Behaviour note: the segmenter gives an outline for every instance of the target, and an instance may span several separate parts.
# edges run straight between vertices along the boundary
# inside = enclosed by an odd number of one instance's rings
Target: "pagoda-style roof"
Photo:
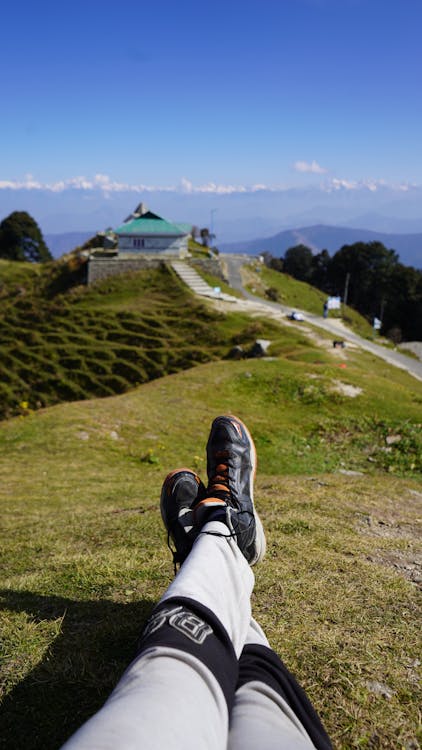
[[[173,237],[186,236],[189,232],[187,226],[169,222],[150,211],[147,211],[141,215],[133,215],[125,222],[115,230],[115,234],[123,236],[128,235],[146,236],[150,235],[155,236],[175,236]]]

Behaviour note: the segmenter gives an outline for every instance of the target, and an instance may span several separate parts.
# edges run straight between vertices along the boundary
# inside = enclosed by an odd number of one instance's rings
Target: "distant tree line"
[[[299,280],[310,283],[330,295],[340,296],[343,301],[358,311],[372,322],[375,317],[382,321],[382,332],[397,342],[401,340],[422,340],[422,271],[399,263],[398,255],[394,250],[386,248],[382,243],[376,241],[367,243],[361,242],[343,246],[331,257],[327,249],[313,255],[311,249],[301,244],[288,249],[283,258],[278,258],[264,252],[264,259],[267,266],[278,271],[286,273]]]

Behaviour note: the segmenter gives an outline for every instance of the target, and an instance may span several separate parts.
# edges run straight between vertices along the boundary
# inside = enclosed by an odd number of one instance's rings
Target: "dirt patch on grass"
[[[332,390],[343,395],[345,395],[351,398],[354,398],[359,395],[362,394],[363,390],[362,388],[353,386],[342,382],[337,380],[333,380]]]
[[[405,498],[401,498],[401,503],[393,504],[390,500],[382,515],[376,514],[360,514],[357,523],[357,529],[362,534],[389,541],[394,545],[392,549],[375,548],[373,552],[365,557],[371,562],[393,568],[408,580],[422,589],[422,551],[420,547],[422,536],[422,522],[419,514],[422,509],[422,493],[412,490]],[[409,519],[403,520],[402,504],[406,507],[407,511],[414,516],[413,520]]]
[[[402,575],[421,589],[422,589],[422,554],[418,554],[413,552],[401,552],[397,551],[395,552],[370,555],[366,558],[371,562],[394,568]]]

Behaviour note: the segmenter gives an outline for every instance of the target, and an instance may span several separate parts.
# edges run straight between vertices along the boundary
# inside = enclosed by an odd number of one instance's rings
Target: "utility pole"
[[[343,304],[346,305],[347,305],[348,292],[349,286],[350,276],[351,276],[350,272],[347,272],[345,282],[345,287],[344,291]]]

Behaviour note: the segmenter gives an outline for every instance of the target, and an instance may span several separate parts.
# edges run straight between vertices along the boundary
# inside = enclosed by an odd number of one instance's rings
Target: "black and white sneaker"
[[[168,545],[172,552],[175,569],[177,563],[182,564],[190,552],[198,532],[194,529],[192,506],[203,498],[205,494],[205,486],[195,472],[186,467],[170,472],[164,481],[162,488],[160,502],[161,515],[168,534]],[[175,551],[170,547],[170,540],[174,543]]]
[[[237,544],[250,565],[260,562],[264,556],[266,548],[266,541],[262,524],[255,509],[253,499],[253,485],[256,469],[256,451],[251,435],[241,420],[233,416],[219,416],[213,421],[207,445],[207,463],[208,485],[204,499],[197,499],[193,512],[194,528],[200,529],[209,520],[223,520],[236,538]]]

